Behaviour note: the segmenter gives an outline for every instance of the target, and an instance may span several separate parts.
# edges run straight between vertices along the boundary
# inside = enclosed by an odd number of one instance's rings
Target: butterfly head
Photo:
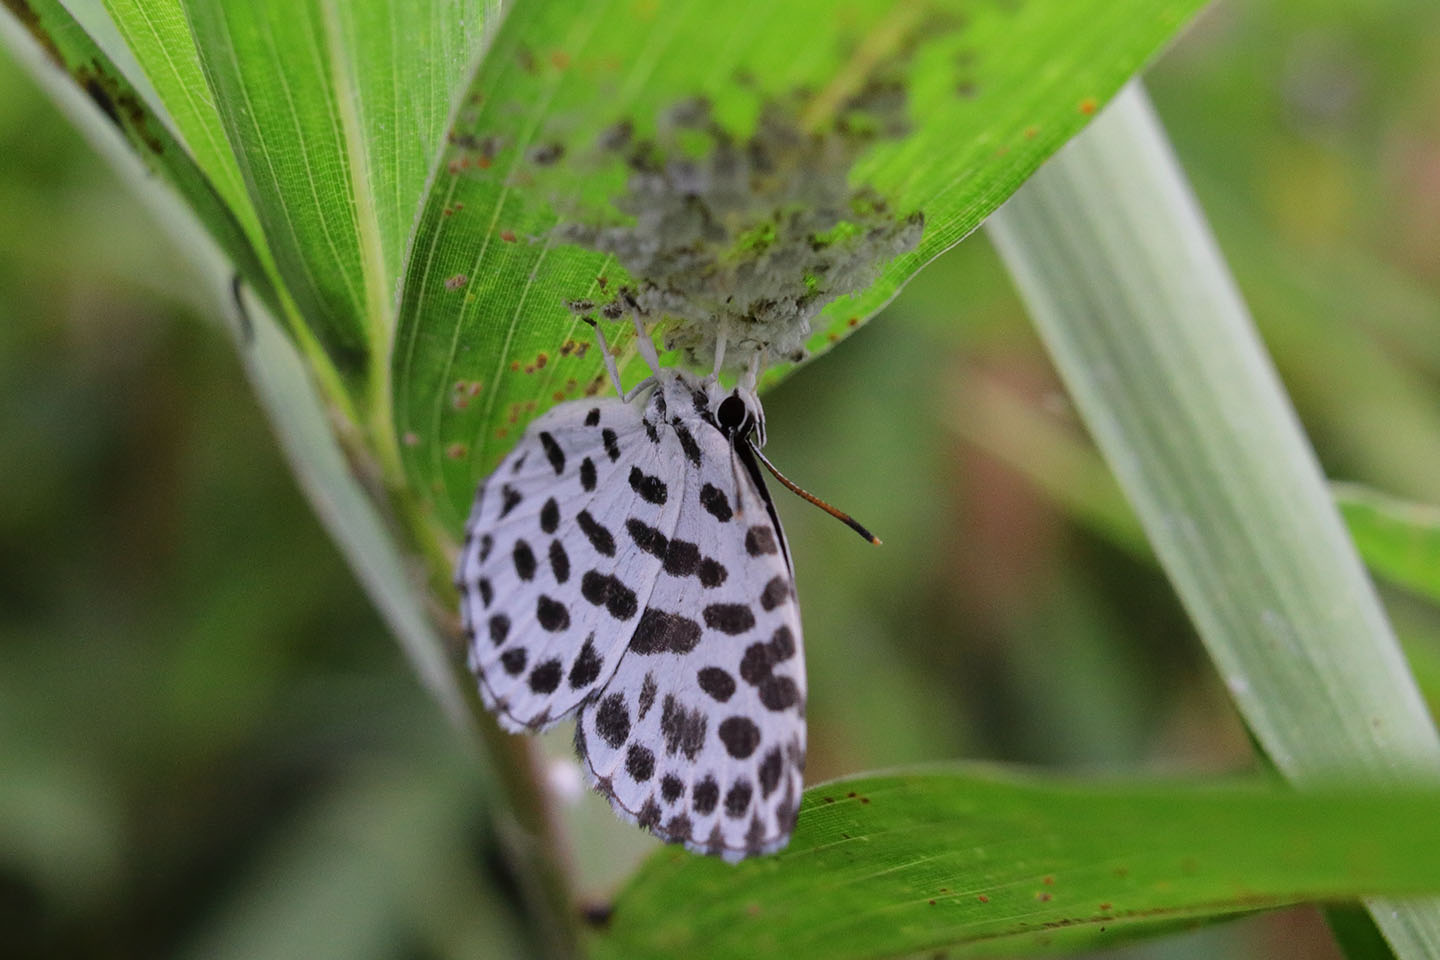
[[[764,413],[757,396],[753,390],[740,387],[725,389],[717,383],[710,387],[710,413],[717,427],[732,441],[753,437],[755,445],[764,447],[766,437]]]

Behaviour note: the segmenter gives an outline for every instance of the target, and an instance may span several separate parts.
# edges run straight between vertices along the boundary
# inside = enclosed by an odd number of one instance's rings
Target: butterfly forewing
[[[639,497],[627,479],[632,469],[651,477],[663,469],[673,452],[650,440],[641,418],[642,408],[612,399],[589,404],[565,404],[536,420],[478,493],[457,575],[463,618],[469,638],[468,663],[479,678],[482,697],[508,730],[542,729],[572,711],[610,677],[639,619],[662,563],[636,547],[625,534],[625,520],[638,516],[659,529],[674,529],[680,503],[659,503]]]

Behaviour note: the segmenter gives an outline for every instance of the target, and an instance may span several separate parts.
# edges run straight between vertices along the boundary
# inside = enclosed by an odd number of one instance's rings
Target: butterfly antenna
[[[749,444],[750,449],[772,476],[793,493],[843,522],[870,543],[879,545],[883,542],[853,518],[795,484],[783,475],[754,444]]]

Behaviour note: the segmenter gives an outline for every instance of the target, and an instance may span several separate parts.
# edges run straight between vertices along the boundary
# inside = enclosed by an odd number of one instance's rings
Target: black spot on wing
[[[592,683],[598,678],[602,663],[593,645],[594,635],[593,632],[585,641],[569,672],[569,683],[572,689],[580,689]]]
[[[630,733],[630,720],[623,694],[613,693],[601,700],[596,711],[595,720],[596,730],[609,746],[616,749],[623,745]]]
[[[537,600],[537,620],[544,629],[550,632],[559,632],[568,628],[570,624],[570,618],[568,610],[562,602],[541,593]]]
[[[658,691],[658,687],[653,675],[647,672],[642,684],[642,688],[637,701],[637,714],[639,719],[643,720],[653,705]]]
[[[728,753],[736,759],[744,759],[749,757],[759,745],[761,737],[759,729],[755,723],[746,716],[735,715],[727,718],[719,724],[718,734]]]
[[[563,673],[561,662],[557,659],[550,659],[536,666],[529,675],[528,682],[530,689],[537,694],[550,694],[559,686]]]
[[[626,764],[626,769],[632,779],[639,783],[648,782],[654,773],[655,759],[653,752],[640,744],[632,744],[627,751]]]
[[[645,829],[653,831],[659,822],[663,812],[652,797],[646,800],[637,816],[637,825]]]
[[[592,492],[596,486],[596,469],[594,463],[590,458],[587,457],[582,460],[580,471],[580,478],[583,490],[587,492]]]
[[[699,467],[702,461],[701,449],[691,433],[683,424],[676,422],[673,427],[685,455],[692,465]]]
[[[727,522],[734,516],[725,492],[707,482],[702,488],[700,494],[700,501],[705,510],[721,522]]]
[[[748,780],[742,778],[735,781],[727,792],[725,798],[725,810],[727,815],[732,818],[738,819],[744,816],[749,807],[750,801],[754,791]]]
[[[616,434],[612,429],[604,428],[602,431],[602,439],[606,453],[610,460],[614,462],[618,460],[621,452],[618,445],[618,438]]]
[[[660,439],[658,431],[653,423],[647,418],[642,418],[642,425],[648,438],[651,443],[659,443]]]
[[[698,644],[702,631],[699,623],[680,614],[665,612],[653,607],[645,609],[630,642],[630,649],[638,654],[687,653]]]
[[[722,564],[712,558],[707,557],[702,560],[698,570],[698,577],[703,586],[709,588],[717,587],[724,583],[728,576],[728,571]]]
[[[523,500],[523,495],[516,489],[507,483],[503,485],[501,490],[502,498],[502,508],[500,514],[501,519],[506,516]]]
[[[594,407],[588,412],[584,421],[584,425],[592,427],[599,424],[601,412],[599,407]]]
[[[783,676],[771,676],[762,681],[757,687],[758,696],[764,706],[769,710],[779,712],[794,706],[800,702],[799,688],[791,678]]]
[[[734,693],[736,688],[736,683],[733,677],[726,671],[718,667],[704,667],[698,671],[697,680],[701,689],[717,701],[723,703],[728,701]]]
[[[488,608],[493,600],[493,587],[488,579],[483,578],[478,581],[478,586],[484,608]]]
[[[626,520],[626,528],[633,542],[642,550],[660,559],[664,559],[669,540],[662,532],[638,519],[633,517]]]
[[[745,539],[745,546],[747,553],[751,556],[757,556],[774,554],[778,552],[778,548],[773,531],[769,526],[761,524],[750,527],[747,531]]]
[[[488,624],[489,634],[492,642],[496,647],[501,645],[506,641],[511,624],[509,617],[504,614],[496,614],[489,619]]]
[[[769,643],[770,649],[777,662],[786,660],[795,655],[797,648],[793,633],[787,625],[782,625],[775,630]]]
[[[775,659],[769,645],[764,643],[754,643],[747,647],[742,657],[739,669],[741,678],[746,682],[752,685],[757,685],[771,675]]]
[[[668,494],[667,487],[658,476],[647,475],[638,468],[632,466],[628,479],[629,484],[636,494],[647,502],[658,505],[666,503]]]
[[[602,555],[609,557],[615,556],[615,544],[613,536],[609,530],[593,518],[588,510],[582,510],[577,516],[577,522],[593,548]]]
[[[507,674],[515,676],[524,671],[527,660],[526,650],[522,647],[516,647],[502,653],[500,661]]]
[[[549,549],[549,559],[552,572],[557,583],[565,583],[568,579],[570,568],[569,558],[562,543],[558,540],[552,540]]]
[[[481,535],[478,557],[482,563],[487,560],[493,547],[493,538],[490,534]]]
[[[763,798],[768,798],[779,784],[783,771],[783,758],[779,748],[773,748],[766,755],[759,767],[758,778]]]
[[[637,599],[635,593],[616,577],[593,570],[585,572],[581,580],[581,590],[583,597],[595,606],[604,606],[609,614],[617,620],[626,621],[635,615],[637,608]]]
[[[668,694],[663,701],[661,720],[661,731],[665,741],[667,755],[683,754],[688,760],[694,760],[703,747],[707,728],[707,718],[701,709],[687,709],[678,702],[674,696]]]
[[[730,635],[738,635],[752,629],[755,624],[755,617],[749,606],[744,604],[717,603],[705,607],[702,615],[707,626]]]
[[[540,513],[540,521],[541,529],[546,533],[553,534],[558,526],[560,518],[558,505],[554,497],[550,497],[545,503]]]
[[[777,575],[768,581],[759,598],[762,608],[766,611],[771,611],[788,599],[790,594],[789,581],[782,575]]]
[[[696,784],[692,790],[692,808],[698,815],[705,816],[713,812],[719,802],[719,787],[713,776],[707,775],[700,783]]]
[[[661,796],[667,804],[673,804],[683,795],[685,787],[684,782],[673,774],[666,773],[661,780]]]
[[[512,557],[517,576],[524,581],[533,580],[536,568],[536,560],[534,554],[526,540],[518,539],[515,544],[512,553]]]
[[[701,558],[700,552],[697,544],[677,539],[672,539],[669,544],[664,557],[663,569],[668,574],[679,577],[685,577],[694,574],[699,566]]]
[[[548,432],[542,431],[538,435],[545,452],[547,458],[557,477],[563,473],[566,459],[564,453],[553,436]]]
[[[666,823],[664,829],[669,836],[669,842],[683,842],[689,839],[693,824],[686,813],[681,812],[674,815]]]

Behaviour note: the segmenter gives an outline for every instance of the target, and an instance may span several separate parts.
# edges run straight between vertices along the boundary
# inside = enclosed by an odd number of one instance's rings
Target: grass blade
[[[1340,775],[1394,783],[1440,774],[1440,742],[1381,608],[1330,498],[1321,473],[1142,91],[1137,86],[1123,94],[1088,134],[1057,155],[992,222],[992,233],[1070,392],[1131,502],[1230,691],[1259,743],[1285,777],[1303,783]],[[1440,904],[1427,902],[1372,904],[1372,914],[1400,957],[1433,956],[1440,947]]]

